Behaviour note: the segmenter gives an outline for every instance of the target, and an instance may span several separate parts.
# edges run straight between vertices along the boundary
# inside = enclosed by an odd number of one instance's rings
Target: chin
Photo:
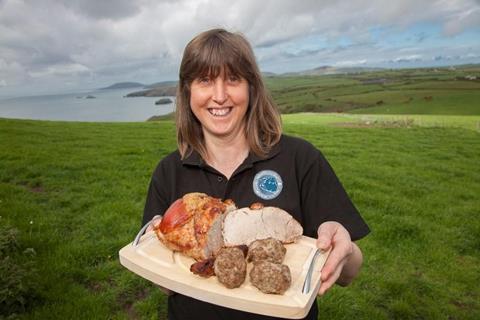
[[[207,130],[209,134],[210,134],[217,137],[226,137],[232,134],[235,131],[228,129],[214,129],[212,130]]]

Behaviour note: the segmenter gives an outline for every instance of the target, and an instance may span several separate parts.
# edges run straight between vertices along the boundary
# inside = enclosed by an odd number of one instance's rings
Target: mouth
[[[208,108],[209,113],[215,117],[224,117],[228,116],[231,112],[233,108],[234,107],[224,107],[222,108]]]

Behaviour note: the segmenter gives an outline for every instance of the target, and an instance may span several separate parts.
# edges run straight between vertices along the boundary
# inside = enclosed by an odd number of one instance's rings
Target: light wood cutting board
[[[320,271],[326,260],[328,253],[322,254],[316,259],[311,285],[311,289],[309,293],[303,295],[302,290],[307,271],[316,249],[315,239],[303,236],[300,240],[293,244],[285,245],[287,252],[283,263],[289,266],[292,278],[291,287],[282,295],[264,294],[251,284],[249,280],[249,274],[252,264],[248,264],[246,281],[238,288],[230,289],[223,286],[215,277],[203,278],[190,272],[190,266],[194,260],[177,252],[173,252],[162,244],[156,237],[152,231],[143,236],[138,246],[134,247],[131,243],[122,248],[119,252],[120,261],[123,266],[142,277],[154,283],[178,293],[200,300],[230,308],[260,314],[286,318],[297,319],[305,317],[316,297],[320,284]]]

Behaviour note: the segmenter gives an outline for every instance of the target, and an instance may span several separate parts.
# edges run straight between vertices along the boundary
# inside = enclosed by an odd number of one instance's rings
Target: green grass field
[[[414,114],[437,115],[480,115],[480,69],[478,65],[453,68],[383,70],[381,71],[339,75],[280,77],[266,77],[266,83],[283,113],[310,112],[340,112],[374,114]]]
[[[171,121],[140,123],[72,123],[8,120],[0,119],[0,284],[0,317],[26,319],[156,319],[157,310],[166,318],[166,298],[157,288],[126,270],[119,264],[117,251],[132,240],[139,228],[149,178],[157,162],[175,148],[174,127]],[[429,116],[402,121],[392,116],[336,115],[299,114],[284,116],[285,133],[306,138],[324,152],[372,230],[369,236],[359,242],[365,256],[365,263],[359,278],[348,288],[336,287],[317,301],[322,319],[480,319],[480,172],[480,133],[477,127],[478,117],[453,117]]]
[[[358,114],[336,113],[297,113],[283,115],[284,121],[288,124],[330,125],[334,125],[346,127],[361,127],[365,128],[374,127],[415,127],[462,128],[480,132],[480,115],[444,115],[392,114]]]

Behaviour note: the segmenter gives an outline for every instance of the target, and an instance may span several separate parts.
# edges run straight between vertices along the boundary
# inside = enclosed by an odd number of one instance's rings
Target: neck
[[[249,152],[249,147],[245,135],[243,133],[230,137],[221,137],[205,136],[205,142],[207,150],[207,159],[205,159],[208,164],[224,175],[229,179],[233,173],[247,157]]]

